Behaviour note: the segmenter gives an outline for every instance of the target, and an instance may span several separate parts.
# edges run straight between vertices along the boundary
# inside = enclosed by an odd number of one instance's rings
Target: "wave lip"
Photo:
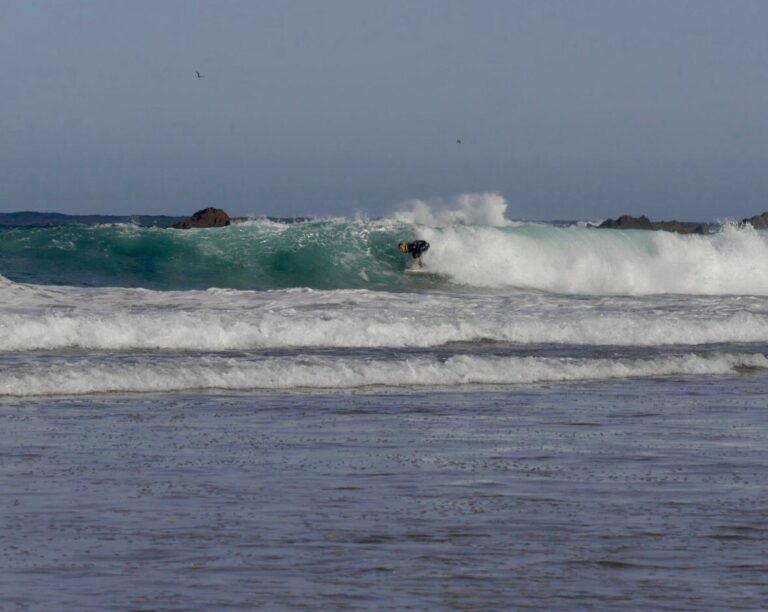
[[[745,370],[768,370],[768,359],[764,354],[714,353],[669,356],[644,359],[596,359],[529,357],[483,357],[459,354],[443,360],[432,357],[393,359],[332,358],[313,356],[254,358],[211,356],[199,358],[179,358],[157,361],[151,356],[132,356],[121,362],[104,363],[93,357],[41,365],[32,372],[25,368],[7,368],[0,372],[0,396],[22,397],[120,392],[125,393],[176,392],[204,390],[251,391],[332,390],[347,390],[377,387],[393,389],[434,388],[453,388],[467,386],[501,386],[600,380],[678,376],[734,376]]]

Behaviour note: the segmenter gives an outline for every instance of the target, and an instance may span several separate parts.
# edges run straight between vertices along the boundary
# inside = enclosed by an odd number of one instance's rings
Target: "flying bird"
[[[456,142],[456,143],[460,145],[462,144],[462,140],[461,139],[457,139]]]
[[[203,76],[199,71],[195,70],[195,71],[197,78],[203,78]]]

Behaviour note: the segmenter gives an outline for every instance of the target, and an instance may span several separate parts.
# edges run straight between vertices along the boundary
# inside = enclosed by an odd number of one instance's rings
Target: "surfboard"
[[[415,267],[413,268],[406,268],[404,271],[406,274],[420,276],[435,278],[445,278],[445,275],[434,271],[429,269],[425,267]]]
[[[407,268],[403,271],[406,273],[413,274],[430,274],[430,271],[424,267],[416,267],[412,268]]]

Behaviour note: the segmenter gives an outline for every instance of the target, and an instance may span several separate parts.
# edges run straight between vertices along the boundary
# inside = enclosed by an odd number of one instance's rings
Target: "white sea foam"
[[[682,235],[669,232],[598,230],[579,223],[569,228],[513,222],[506,218],[507,203],[499,193],[461,194],[449,200],[412,201],[407,203],[408,210],[395,214],[396,220],[415,225],[418,237],[429,241],[432,247],[425,258],[430,268],[454,281],[468,286],[494,288],[513,287],[563,293],[598,295],[641,295],[671,293],[697,295],[745,294],[768,295],[768,236],[747,226],[724,223],[720,231],[712,235]]]
[[[645,295],[669,293],[695,295],[716,295],[731,294],[768,295],[768,238],[750,227],[740,228],[730,225],[713,235],[682,235],[666,232],[603,230],[576,227],[560,228],[529,225],[511,229],[453,226],[441,228],[420,227],[419,236],[429,241],[432,247],[425,259],[432,270],[464,285],[490,288],[515,287],[562,293],[597,295]]]
[[[576,299],[547,294],[483,295],[403,294],[363,291],[307,291],[247,292],[228,290],[157,292],[143,290],[54,288],[16,285],[0,288],[0,351],[52,350],[75,348],[107,350],[155,349],[178,351],[191,350],[207,351],[309,347],[432,347],[454,342],[489,341],[526,344],[614,345],[641,346],[768,342],[768,300],[760,297],[703,297],[673,296]]]
[[[136,356],[107,363],[97,357],[45,363],[34,369],[8,368],[0,371],[0,396],[71,395],[106,392],[164,392],[209,389],[242,390],[347,389],[377,386],[392,388],[435,387],[452,387],[470,385],[505,385],[649,377],[733,375],[740,369],[768,369],[768,358],[761,354],[719,354],[701,355],[690,354],[646,359],[591,359],[520,357],[495,358],[459,355],[442,360],[436,358],[388,359],[334,358],[311,356],[260,358],[232,358],[217,356],[165,360],[159,360],[149,356]]]

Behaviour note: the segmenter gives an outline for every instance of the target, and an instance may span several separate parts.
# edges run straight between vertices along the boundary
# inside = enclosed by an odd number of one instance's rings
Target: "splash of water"
[[[395,218],[404,223],[427,226],[433,228],[457,225],[471,226],[508,227],[516,224],[505,217],[508,203],[499,193],[490,192],[488,193],[471,193],[461,194],[450,199],[434,199],[427,202],[419,200],[412,200],[404,203],[410,210],[399,211],[395,214]]]

